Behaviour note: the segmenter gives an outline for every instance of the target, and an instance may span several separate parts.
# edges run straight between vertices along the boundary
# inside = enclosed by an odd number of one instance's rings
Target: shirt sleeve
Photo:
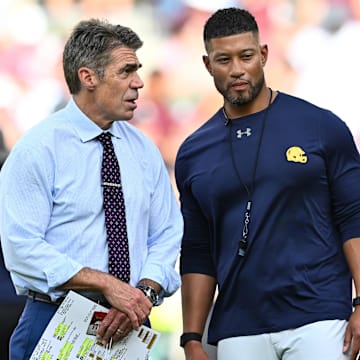
[[[329,184],[331,191],[331,199],[334,217],[335,222],[340,232],[343,241],[356,237],[360,237],[360,188],[359,184],[360,178],[360,157],[351,133],[346,124],[329,111],[329,116],[326,120],[326,130],[319,132],[324,135],[321,140],[325,155],[329,177]]]
[[[210,226],[198,203],[194,197],[191,190],[191,182],[188,176],[188,172],[180,151],[176,163],[175,172],[177,185],[180,195],[181,210],[184,221],[184,233],[181,246],[180,267],[180,271],[181,275],[189,273],[200,273],[216,277],[216,271],[211,253],[212,253],[210,245],[211,241],[209,227]]]
[[[19,279],[21,287],[28,288],[46,293],[53,291],[72,277],[82,268],[80,264],[56,249],[45,240],[47,228],[51,214],[52,205],[54,162],[50,154],[35,148],[26,147],[19,145],[14,148],[1,172],[1,186],[0,199],[2,206],[0,219],[1,239],[6,266],[11,273]]]
[[[177,203],[167,169],[161,156],[157,149],[154,150],[155,157],[152,163],[153,188],[151,198],[149,220],[149,231],[147,243],[148,255],[142,269],[140,278],[148,278],[157,282],[161,285],[164,291],[163,296],[169,296],[175,292],[180,286],[180,277],[178,272],[175,267],[178,258],[183,230],[183,222],[178,202]]]

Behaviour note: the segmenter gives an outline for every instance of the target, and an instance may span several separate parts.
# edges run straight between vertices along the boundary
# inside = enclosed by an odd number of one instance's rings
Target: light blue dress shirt
[[[95,138],[103,131],[79,109],[72,98],[65,108],[53,114],[27,132],[13,148],[0,174],[0,234],[6,266],[10,272],[18,294],[26,294],[28,289],[49,294],[54,299],[65,294],[56,287],[65,283],[85,266],[105,272],[108,272],[108,254],[101,182],[102,144]],[[180,287],[180,278],[175,266],[179,251],[183,228],[182,218],[163,159],[156,146],[136,128],[125,121],[116,121],[109,130],[120,165],[125,201],[131,268],[130,284],[135,285],[141,278],[148,278],[160,283],[168,296]]]

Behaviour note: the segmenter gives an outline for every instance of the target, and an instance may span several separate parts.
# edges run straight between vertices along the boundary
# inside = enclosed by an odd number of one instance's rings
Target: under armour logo
[[[242,136],[246,135],[247,137],[251,136],[252,132],[251,134],[251,128],[246,128],[246,130],[245,131],[239,130],[237,130],[237,138],[240,138],[241,140]]]

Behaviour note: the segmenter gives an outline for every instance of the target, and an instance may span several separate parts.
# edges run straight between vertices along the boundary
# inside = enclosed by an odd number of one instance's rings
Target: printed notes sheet
[[[70,291],[52,318],[33,352],[30,360],[144,360],[148,359],[149,354],[159,338],[160,334],[156,331],[145,326],[141,326],[138,331],[133,331],[125,338],[111,346],[104,346],[101,342],[96,339],[96,331],[102,320],[107,313],[108,309],[82,296],[75,292]]]

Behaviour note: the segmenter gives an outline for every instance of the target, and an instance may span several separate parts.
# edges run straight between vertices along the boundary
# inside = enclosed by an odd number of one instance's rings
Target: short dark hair
[[[205,24],[203,34],[203,39],[206,46],[211,39],[229,36],[243,33],[248,32],[259,33],[258,25],[253,15],[246,10],[233,7],[230,8],[220,9],[210,16],[210,17]]]
[[[82,21],[75,27],[65,45],[63,55],[63,67],[65,78],[71,94],[75,94],[79,92],[81,87],[77,72],[80,67],[85,66],[90,68],[96,72],[99,77],[103,77],[106,66],[110,63],[112,50],[119,47],[126,47],[136,51],[141,47],[143,43],[135,32],[129,28],[119,25],[114,25],[107,22],[96,19],[89,19],[91,20]]]
[[[8,150],[5,145],[3,134],[1,130],[0,131],[0,171],[8,155]]]

